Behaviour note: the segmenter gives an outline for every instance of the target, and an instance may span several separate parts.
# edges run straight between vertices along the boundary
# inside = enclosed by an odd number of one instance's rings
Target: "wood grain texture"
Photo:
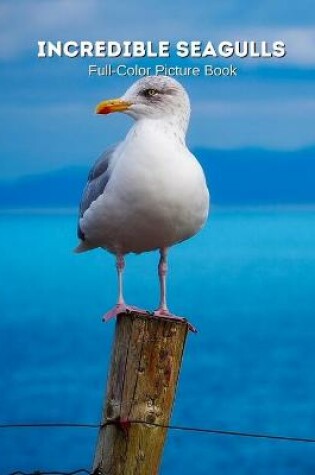
[[[114,345],[111,366],[108,379],[106,400],[103,410],[102,423],[111,423],[100,429],[93,469],[94,473],[102,475],[157,475],[167,430],[163,428],[142,424],[128,423],[128,421],[140,420],[150,423],[169,424],[185,342],[189,324],[166,318],[149,317],[134,313],[119,315],[117,319]]]

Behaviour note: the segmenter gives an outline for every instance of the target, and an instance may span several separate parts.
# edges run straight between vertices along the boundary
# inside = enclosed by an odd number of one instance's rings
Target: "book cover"
[[[148,318],[187,318],[198,334],[189,333],[159,474],[231,474],[306,475],[314,472],[315,409],[314,346],[315,210],[314,47],[314,5],[307,0],[288,4],[276,2],[134,2],[2,0],[0,7],[1,119],[0,208],[1,269],[0,368],[0,471],[1,475],[45,473],[97,473],[92,469],[117,314],[136,308]],[[132,469],[100,468],[100,473],[146,473]],[[138,449],[138,466],[150,455]],[[126,441],[130,421],[122,421]],[[155,407],[155,401],[143,395],[145,403]],[[151,427],[155,435],[166,428]]]

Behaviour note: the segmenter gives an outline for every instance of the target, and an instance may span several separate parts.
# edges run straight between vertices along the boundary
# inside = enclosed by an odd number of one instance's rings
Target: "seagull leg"
[[[125,303],[123,295],[123,275],[125,267],[125,260],[123,255],[119,254],[116,257],[116,266],[118,277],[118,300],[117,305],[125,305]]]
[[[168,268],[167,261],[167,253],[168,249],[163,247],[160,251],[160,258],[158,266],[158,271],[160,286],[160,303],[158,309],[153,313],[157,316],[169,316],[171,315],[169,311],[167,306],[166,295],[166,280]]]
[[[166,290],[166,281],[168,269],[167,257],[168,249],[163,247],[160,251],[160,258],[158,266],[158,271],[160,286],[160,303],[158,309],[154,311],[153,315],[159,317],[165,317],[188,324],[189,329],[193,332],[197,331],[185,318],[177,316],[171,313],[170,312],[167,305]]]
[[[115,317],[121,313],[132,312],[132,311],[140,313],[147,313],[145,311],[133,306],[126,305],[123,294],[123,277],[125,266],[125,260],[123,254],[116,254],[116,266],[118,278],[118,300],[115,306],[104,315],[103,321],[107,321]]]

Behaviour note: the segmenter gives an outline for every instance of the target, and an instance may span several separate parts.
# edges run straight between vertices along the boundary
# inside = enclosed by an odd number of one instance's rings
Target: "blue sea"
[[[193,239],[173,248],[170,254],[169,301],[172,312],[187,316],[198,329],[198,334],[189,334],[172,420],[172,424],[249,432],[267,433],[301,437],[315,437],[315,209],[287,208],[233,209],[215,208],[205,229]],[[0,422],[99,422],[103,393],[113,337],[114,323],[102,324],[101,315],[114,304],[116,296],[116,280],[113,256],[100,250],[78,256],[72,252],[76,242],[76,214],[66,210],[37,212],[2,212],[0,216],[1,257],[0,318]],[[223,475],[310,475],[315,473],[315,444],[260,440],[220,435],[210,435],[169,431],[161,469],[161,475]],[[61,471],[91,467],[97,434],[95,429],[0,429],[0,475],[18,470],[26,472],[37,470]],[[153,310],[158,303],[157,253],[127,257],[126,294],[128,302]]]

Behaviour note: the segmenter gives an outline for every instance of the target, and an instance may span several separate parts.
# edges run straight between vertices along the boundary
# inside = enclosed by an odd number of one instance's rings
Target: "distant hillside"
[[[210,184],[213,202],[219,204],[301,204],[315,203],[315,147],[305,150],[286,152],[270,151],[253,149],[226,151],[215,151],[204,149],[196,149],[195,153],[198,157],[205,171]]]
[[[297,204],[304,204],[315,203],[315,149],[310,149],[292,152],[279,152],[250,149],[229,151],[199,149],[194,150],[204,169],[211,188],[212,201],[216,204],[233,205]],[[40,175],[27,176],[10,182],[0,182],[0,204],[1,208],[32,207],[60,207],[77,206],[88,174],[88,168],[82,167],[72,167]]]
[[[0,205],[2,208],[31,207],[70,207],[77,206],[81,196],[82,190],[86,182],[88,172],[88,168],[84,167],[71,167],[39,175],[33,175],[27,176],[8,182],[0,182]]]

